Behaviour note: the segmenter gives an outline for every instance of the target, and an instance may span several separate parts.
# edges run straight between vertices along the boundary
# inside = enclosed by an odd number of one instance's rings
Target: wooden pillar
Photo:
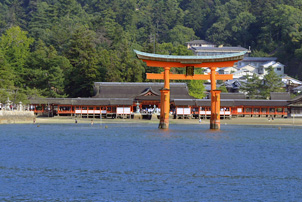
[[[213,94],[211,102],[211,114],[210,125],[210,129],[220,130],[220,95],[221,91],[219,90],[213,90],[212,93]]]
[[[170,80],[169,76],[170,72],[170,67],[165,67],[164,70],[164,88],[160,90],[161,94],[161,107],[160,120],[159,127],[157,128],[164,129],[168,129],[169,127],[169,121],[170,103]]]
[[[220,92],[222,91],[216,90],[216,67],[211,67],[211,73],[210,77],[211,79],[211,114],[210,125],[210,129],[220,129]]]

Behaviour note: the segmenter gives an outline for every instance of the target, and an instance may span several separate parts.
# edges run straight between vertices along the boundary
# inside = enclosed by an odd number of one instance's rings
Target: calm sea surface
[[[211,132],[208,125],[171,125],[168,131],[158,130],[156,124],[96,124],[92,125],[88,124],[66,124],[32,125],[0,125],[0,201],[287,201],[302,201],[302,127],[239,126],[223,125],[221,132]]]

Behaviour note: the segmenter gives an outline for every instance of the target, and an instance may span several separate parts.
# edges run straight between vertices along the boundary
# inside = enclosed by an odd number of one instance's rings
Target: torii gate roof
[[[167,55],[155,54],[143,52],[136,50],[134,50],[138,58],[144,61],[155,61],[164,62],[186,64],[193,64],[210,63],[231,62],[231,61],[235,62],[243,59],[243,58],[246,53],[246,51],[238,52],[239,53],[223,54],[219,55],[203,56],[187,56],[171,55]]]

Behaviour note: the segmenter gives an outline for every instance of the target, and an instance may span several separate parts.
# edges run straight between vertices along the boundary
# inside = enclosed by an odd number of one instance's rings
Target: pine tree
[[[268,70],[268,74],[265,75],[263,80],[263,84],[261,88],[261,91],[262,97],[268,99],[270,95],[271,92],[283,92],[285,91],[284,87],[284,83],[282,81],[281,77],[276,73],[272,67],[269,67]]]
[[[66,89],[68,94],[72,97],[87,97],[92,96],[93,92],[93,82],[95,82],[98,77],[98,63],[97,52],[94,41],[95,41],[95,32],[92,31],[81,25],[75,32],[72,36],[70,43],[68,47],[69,50],[66,55],[73,67],[69,73],[69,77],[67,78],[69,82]]]
[[[245,78],[247,79],[246,83],[242,83],[243,85],[241,89],[242,90],[247,93],[247,94],[250,99],[259,98],[259,97],[261,90],[262,86],[262,82],[256,74],[252,74],[254,75],[252,77],[248,76]]]

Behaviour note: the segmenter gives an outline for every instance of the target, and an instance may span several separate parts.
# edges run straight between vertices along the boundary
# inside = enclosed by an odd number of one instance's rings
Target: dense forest
[[[154,72],[160,70],[146,67],[144,63],[136,59],[133,49],[164,54],[177,54],[182,55],[193,54],[185,48],[185,42],[197,39],[203,39],[214,43],[218,45],[250,47],[252,51],[252,56],[276,56],[281,63],[286,65],[286,73],[296,78],[302,79],[302,0],[159,0],[153,1],[145,0],[0,0],[0,103],[4,101],[9,96],[12,101],[24,101],[28,98],[35,96],[56,97],[87,97],[93,95],[92,86],[94,81],[123,82],[145,82],[145,72]]]

